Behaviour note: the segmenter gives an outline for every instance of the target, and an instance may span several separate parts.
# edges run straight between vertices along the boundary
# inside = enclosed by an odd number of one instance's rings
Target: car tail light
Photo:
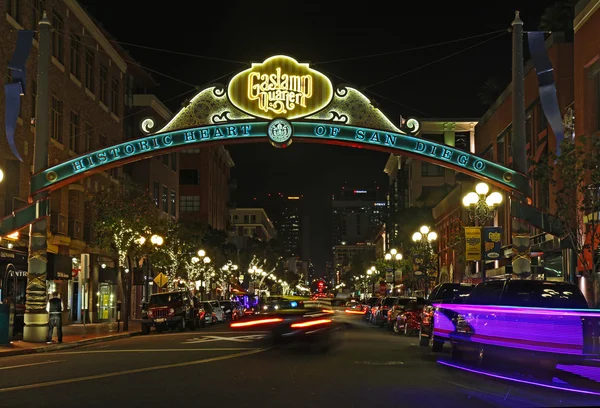
[[[265,324],[276,323],[283,321],[283,319],[279,318],[270,318],[268,319],[263,319],[250,321],[233,323],[229,326],[233,328],[242,327],[246,327]]]
[[[330,319],[320,319],[316,320],[308,321],[305,322],[295,323],[291,325],[291,328],[303,328],[308,327],[325,324],[331,323],[333,321]]]
[[[199,316],[201,319],[204,318],[206,313],[204,313],[206,312],[202,310],[200,311],[199,312]]]

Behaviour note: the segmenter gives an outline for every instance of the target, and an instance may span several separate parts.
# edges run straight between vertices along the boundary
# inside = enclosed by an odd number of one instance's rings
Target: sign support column
[[[528,170],[526,152],[526,143],[524,85],[523,46],[523,22],[520,17],[517,10],[512,25],[513,54],[512,69],[512,118],[513,136],[511,146],[511,152],[513,160],[513,169],[523,174],[527,174]],[[513,252],[512,263],[513,273],[521,277],[527,277],[531,272],[531,246],[529,234],[529,227],[518,213],[512,213],[512,248]],[[530,196],[529,185],[526,191],[522,191],[524,197],[511,196],[511,200],[524,200]]]
[[[26,291],[26,309],[24,319],[25,325],[23,335],[24,342],[42,342],[46,341],[48,318],[48,314],[46,310],[47,296],[46,290],[47,267],[47,239],[48,229],[47,218],[41,218],[30,225],[29,236],[28,265],[28,275]],[[48,81],[50,57],[50,23],[44,10],[39,26],[38,73],[35,118],[35,135],[33,169],[34,174],[48,168],[49,116],[49,85]],[[37,205],[48,196],[47,191],[31,197]]]

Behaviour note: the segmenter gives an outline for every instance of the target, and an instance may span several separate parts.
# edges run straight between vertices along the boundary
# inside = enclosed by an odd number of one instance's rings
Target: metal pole
[[[29,342],[45,342],[47,333],[48,314],[46,310],[47,294],[46,282],[47,274],[47,219],[43,218],[31,225],[29,231],[28,268],[26,295],[26,309],[24,318],[25,324],[23,335],[23,340]],[[34,144],[33,173],[41,171],[48,167],[49,118],[49,82],[48,78],[50,58],[50,23],[44,10],[39,25],[38,70],[36,104],[36,118]],[[48,193],[40,193],[31,198],[37,202],[48,197]]]
[[[511,143],[511,153],[513,160],[513,169],[524,174],[528,172],[526,149],[526,139],[524,87],[523,44],[523,23],[517,10],[512,25],[513,54],[512,69],[512,119],[513,135]],[[512,264],[513,272],[519,276],[524,277],[531,273],[531,246],[529,234],[529,226],[520,219],[517,214],[512,214],[512,231],[513,253]],[[525,201],[530,195],[529,187],[527,191],[523,191],[523,196],[518,197],[514,195],[509,199]]]

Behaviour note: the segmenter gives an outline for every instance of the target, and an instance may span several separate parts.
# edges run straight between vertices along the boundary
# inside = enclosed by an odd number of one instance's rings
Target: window
[[[256,223],[256,215],[251,215],[251,223]]]
[[[118,115],[119,111],[118,107],[119,103],[119,81],[116,79],[112,79],[111,84],[111,99],[110,103],[111,103],[110,109],[113,114]]]
[[[425,162],[421,162],[421,170],[422,176],[427,177],[437,177],[444,176],[445,172],[445,169],[439,166],[429,163]]]
[[[89,152],[92,148],[92,129],[93,129],[91,124],[86,122],[85,127],[85,132],[83,144],[82,149],[84,150],[80,151],[76,151],[79,153]]]
[[[79,37],[74,34],[71,34],[70,45],[70,71],[78,80],[80,77],[80,48],[81,46]]]
[[[20,24],[21,23],[20,12],[20,0],[8,0],[7,8],[7,12],[14,20]]]
[[[32,7],[32,30],[34,30],[34,36],[37,40],[39,37],[38,29],[39,27],[39,22],[41,19],[42,13],[45,8],[45,0],[34,0]]]
[[[51,121],[52,130],[51,137],[61,143],[63,142],[63,102],[52,96],[51,103],[52,114]]]
[[[106,134],[99,133],[99,139],[100,147],[107,147],[108,145],[108,139]]]
[[[498,137],[497,142],[497,158],[496,162],[500,164],[505,164],[505,135],[502,135]]]
[[[540,133],[545,130],[547,129],[548,124],[547,119],[543,111],[541,104],[539,104],[538,107],[538,133]]]
[[[53,12],[52,17],[52,56],[55,57],[62,65],[64,62],[64,37],[63,33],[64,29],[64,23],[62,17],[55,12]]]
[[[249,224],[249,215],[244,215],[244,224]]]
[[[173,152],[172,154],[171,152],[171,168],[173,171],[177,171],[177,153]]]
[[[163,212],[168,213],[169,211],[169,201],[168,199],[169,195],[169,191],[167,187],[165,186],[163,186],[162,191],[162,208]]]
[[[199,211],[200,209],[200,196],[181,196],[180,199],[179,208],[180,212],[190,212]]]
[[[68,144],[70,150],[77,152],[79,147],[80,141],[80,120],[79,115],[72,111],[71,110],[70,117],[70,123],[69,140]]]
[[[171,190],[170,194],[171,206],[170,211],[170,215],[174,217],[176,216],[176,194],[174,190]]]
[[[169,164],[169,155],[163,155],[162,158],[163,165],[167,166],[168,168]]]
[[[37,87],[37,82],[34,80],[32,80],[31,89],[31,114],[31,118],[35,118],[36,114],[36,107]]]
[[[197,169],[181,169],[179,173],[179,184],[182,185],[198,185],[199,183],[199,173]]]
[[[85,77],[84,79],[86,88],[94,94],[95,89],[94,84],[95,86],[95,80],[94,76],[95,70],[95,56],[92,50],[86,50],[85,55]]]
[[[156,207],[158,208],[159,206],[159,202],[160,196],[159,198],[160,192],[160,187],[158,182],[153,182],[153,199]]]
[[[106,106],[108,106],[108,101],[107,103],[108,95],[108,72],[106,67],[100,64],[99,73],[100,73],[99,78],[99,100]]]

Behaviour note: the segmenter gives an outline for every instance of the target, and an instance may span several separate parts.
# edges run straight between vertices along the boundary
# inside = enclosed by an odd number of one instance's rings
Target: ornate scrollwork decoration
[[[346,124],[348,121],[348,116],[344,114],[339,114],[339,113],[335,111],[332,111],[328,113],[331,115],[330,121],[331,120],[335,122],[340,122]]]
[[[407,119],[402,121],[401,128],[401,129],[407,133],[412,134],[417,134],[420,128],[420,124],[417,119],[413,118],[409,118]]]
[[[224,96],[226,93],[226,89],[225,85],[218,83],[219,84],[215,84],[213,90],[214,95],[219,98]]]
[[[335,95],[341,98],[345,97],[348,93],[348,89],[345,85],[341,85],[336,88]]]
[[[217,123],[221,123],[229,121],[230,119],[229,117],[230,111],[225,111],[220,114],[216,114],[212,116],[212,122],[216,124]]]
[[[142,119],[140,123],[140,127],[141,131],[145,134],[149,134],[152,133],[156,126],[156,124],[153,118],[149,117]]]

